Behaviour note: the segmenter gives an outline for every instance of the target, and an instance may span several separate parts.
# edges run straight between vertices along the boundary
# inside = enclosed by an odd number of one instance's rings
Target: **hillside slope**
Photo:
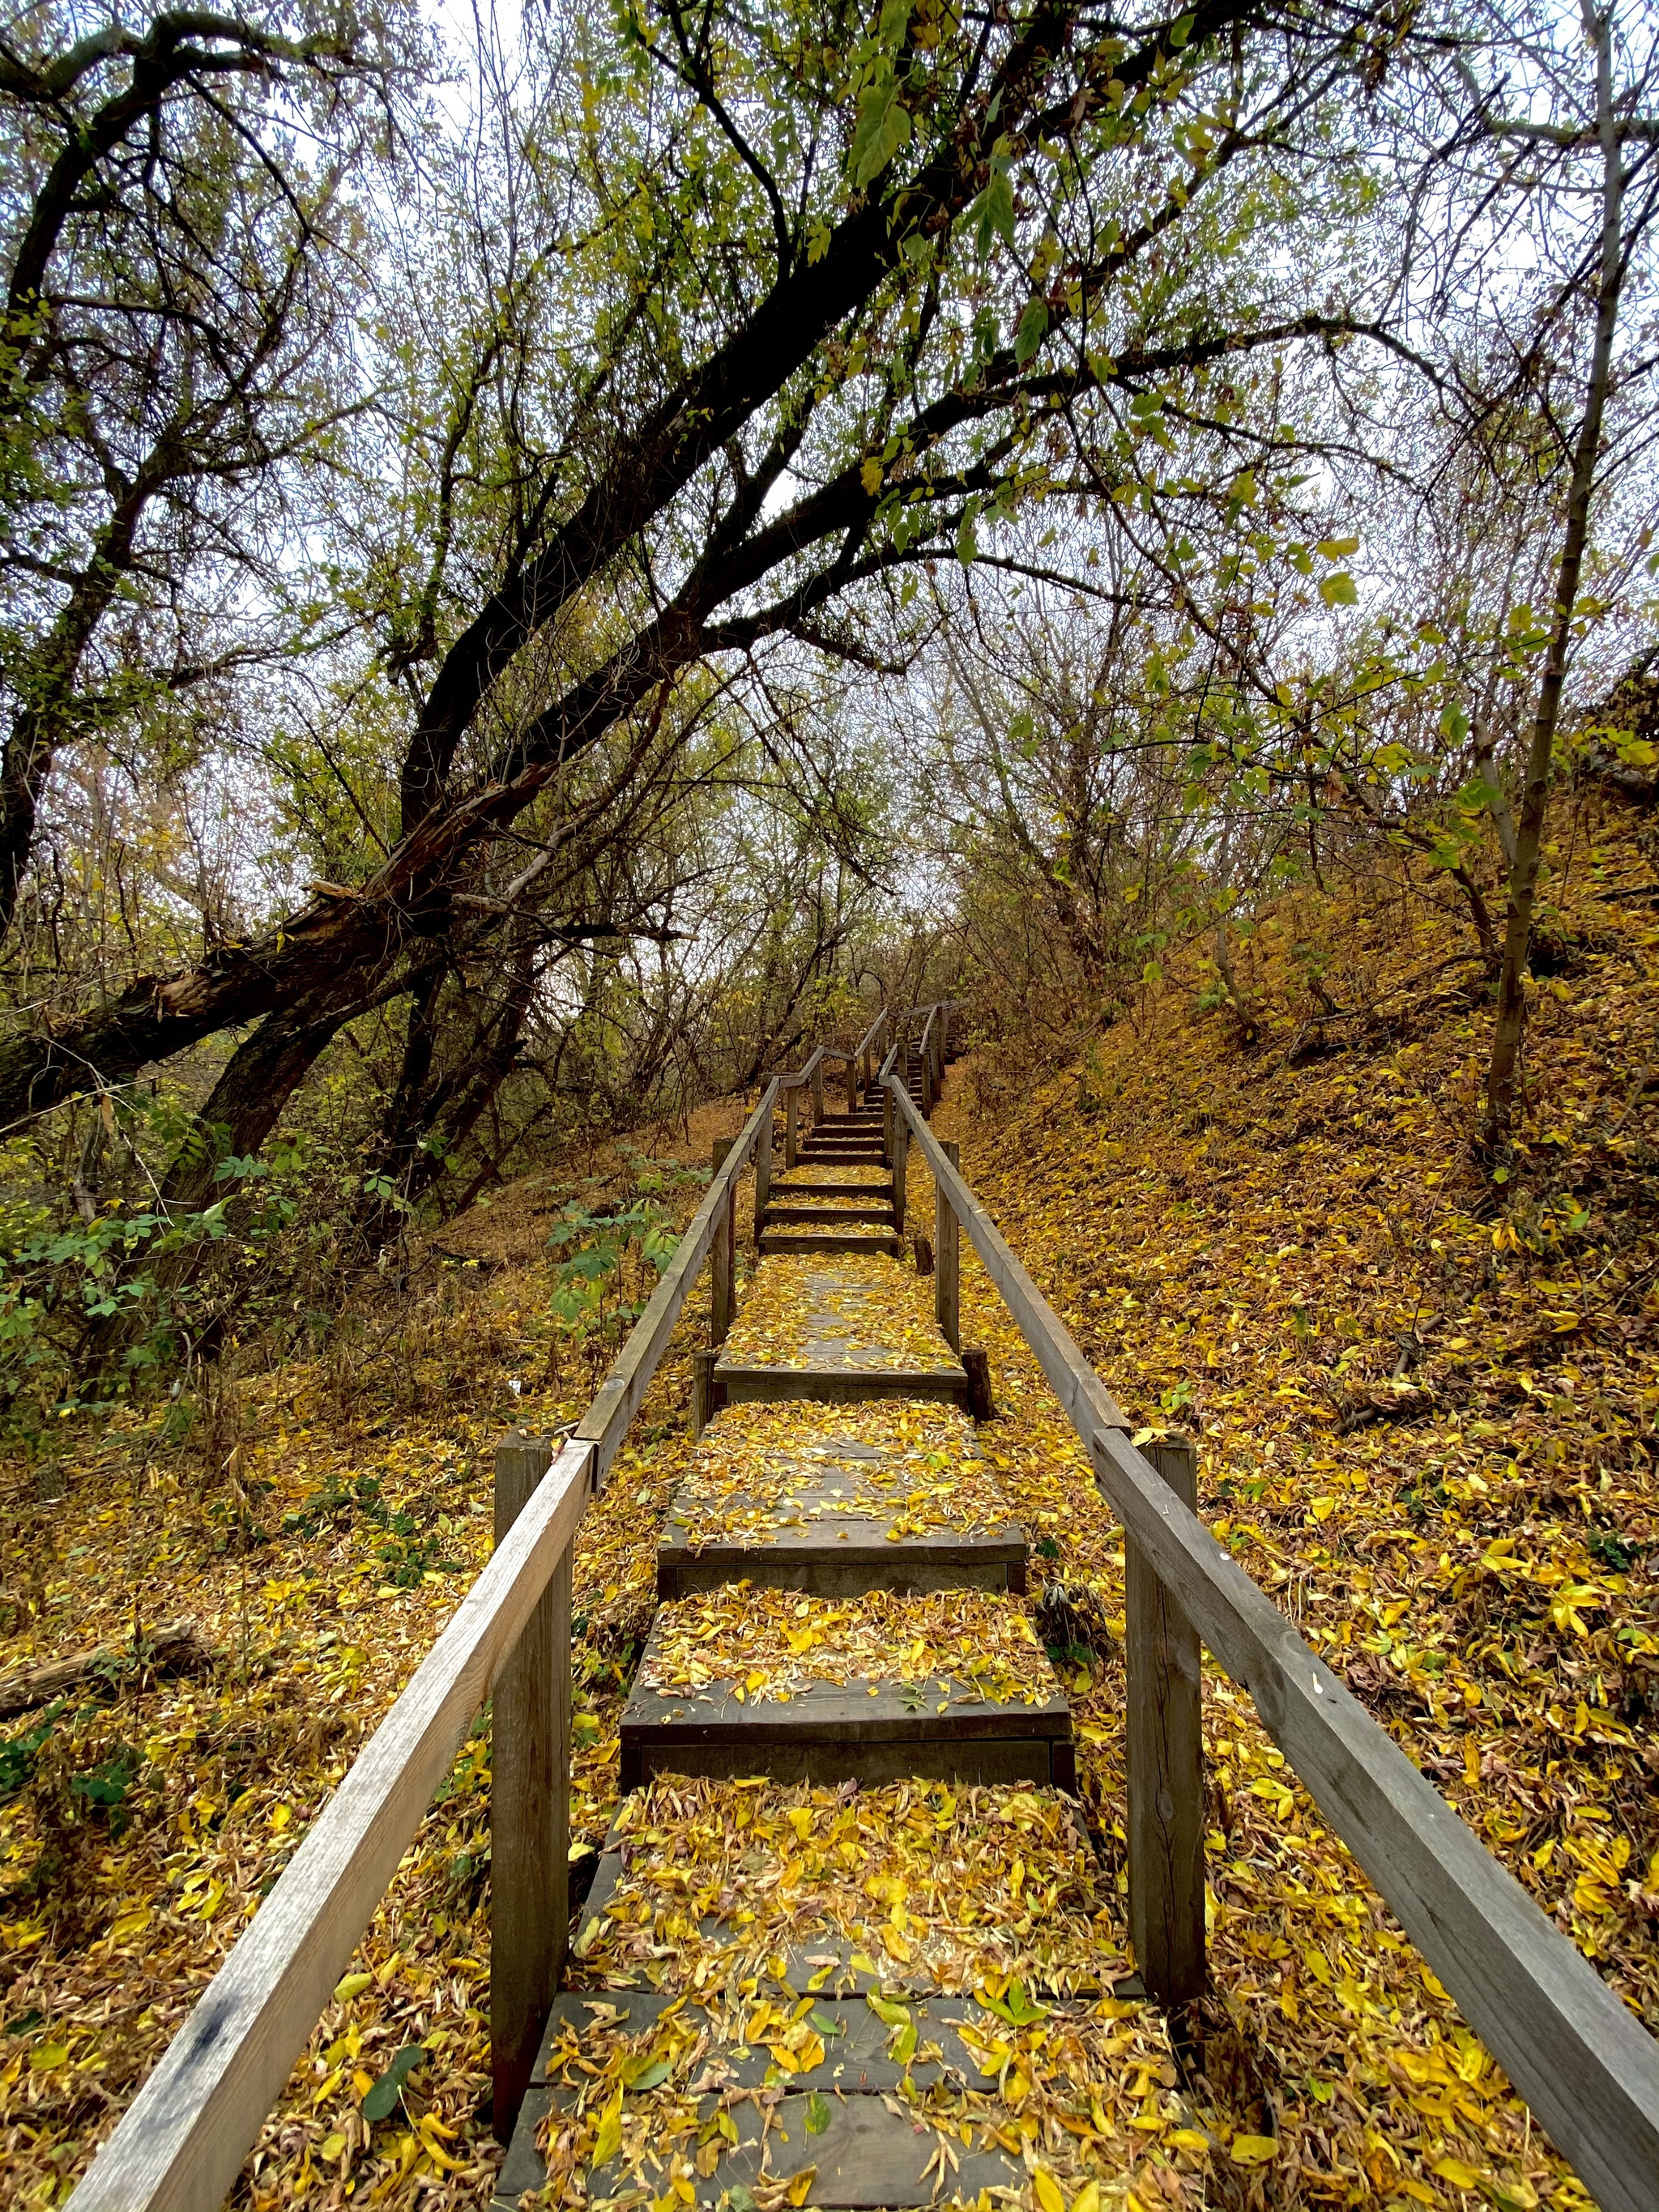
[[[1234,969],[1257,1036],[1247,1049],[1231,1010],[1199,1011],[1200,971],[1174,975],[1063,1074],[1027,1084],[1016,1047],[987,1047],[956,1071],[938,1126],[962,1139],[963,1170],[1133,1418],[1188,1429],[1200,1440],[1200,1511],[1358,1695],[1656,2031],[1659,2023],[1659,1492],[1654,1456],[1659,1395],[1659,966],[1650,860],[1617,820],[1589,849],[1551,931],[1529,1050],[1531,1097],[1511,1158],[1484,1167],[1471,1151],[1485,1025],[1443,916],[1431,906],[1296,899],[1270,914]],[[1544,2170],[1525,2117],[1223,1680],[1206,1691],[1217,1991],[1207,2046],[1218,2105],[1281,2142],[1271,2203],[1419,2202],[1579,2202],[1576,2182]],[[1121,1555],[1057,1522],[1048,1574],[1084,1612],[1121,1617]],[[1091,1790],[1109,1831],[1120,1784],[1120,1670],[1098,1668]],[[974,1268],[975,1325],[1016,1372],[1021,1359]]]

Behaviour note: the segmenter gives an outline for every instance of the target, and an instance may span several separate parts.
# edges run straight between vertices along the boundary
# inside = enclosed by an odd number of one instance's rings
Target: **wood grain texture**
[[[959,1356],[969,1382],[969,1409],[975,1422],[988,1422],[996,1418],[993,1380],[988,1351],[981,1346],[959,1349]]]
[[[509,2142],[562,1964],[568,1920],[568,1804],[570,1551],[567,1549],[496,1680],[492,1700],[490,1810],[491,1844],[490,2021],[494,2132],[501,2142]],[[550,1441],[513,1431],[497,1446],[495,1470],[495,1541],[502,1545],[551,1464]]]
[[[944,1188],[957,1220],[1030,1346],[1069,1419],[1085,1441],[1098,1426],[1127,1429],[1127,1419],[1045,1301],[957,1168],[953,1167],[899,1078],[888,1079],[888,1091],[894,1102],[902,1146],[907,1138],[920,1146],[938,1187]]]
[[[943,1186],[936,1188],[935,1226],[935,1311],[939,1328],[953,1352],[960,1353],[959,1295],[960,1291],[960,1248],[957,1220]],[[955,1140],[945,1139],[939,1147],[953,1169],[959,1166],[959,1147]]]
[[[1200,1648],[1198,1635],[1143,1548],[1132,1536],[1127,1542],[1127,1820],[1130,1918],[1136,1961],[1148,1990],[1165,2006],[1180,2005],[1202,1994],[1206,1980]],[[1189,1439],[1173,1438],[1147,1446],[1146,1457],[1189,1510],[1197,1504],[1197,1456]]]
[[[465,1734],[567,1550],[592,1490],[592,1443],[572,1441],[566,1447],[325,1809],[73,2195],[76,2212],[208,2212],[222,2204]]]
[[[182,1673],[211,1665],[216,1655],[193,1620],[182,1618],[143,1627],[137,1646],[131,1637],[122,1637],[71,1656],[33,1661],[0,1677],[0,1716],[10,1716],[48,1702],[108,1668]]]
[[[1249,1691],[1261,1719],[1324,1816],[1347,1846],[1605,2212],[1650,2212],[1659,2199],[1659,2045],[1308,1645],[1121,1431],[1101,1427],[1088,1442],[1105,1497],[1228,1674]]]
[[[756,1173],[754,1202],[754,1241],[758,1242],[767,1211],[771,1200],[774,1135],[772,1114],[769,1111],[758,1132],[755,1152]]]
[[[735,1254],[736,1182],[734,1178],[727,1182],[726,1201],[717,1209],[710,1245],[710,1278],[711,1285],[710,1340],[715,1346],[725,1341],[732,1320]],[[711,1146],[712,1178],[718,1181],[720,1169],[733,1149],[734,1139],[714,1138]]]

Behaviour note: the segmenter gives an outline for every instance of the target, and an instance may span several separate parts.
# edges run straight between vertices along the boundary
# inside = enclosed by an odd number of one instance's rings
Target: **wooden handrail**
[[[1122,1414],[894,1076],[885,1085],[908,1135],[921,1146],[941,1197],[957,1216],[1089,1452],[1103,1493],[1227,1674],[1250,1694],[1264,1725],[1331,1826],[1347,1846],[1605,2212],[1653,2212],[1659,2166],[1659,2045],[1569,1940],[1485,1846],[1131,1442]]]
[[[222,2203],[466,1734],[568,1550],[587,1503],[618,1450],[763,1130],[768,1136],[780,1085],[772,1082],[717,1172],[645,1310],[584,1416],[406,1686],[353,1765],[73,2194],[75,2212],[204,2212]]]
[[[861,1059],[866,1053],[878,1049],[877,1039],[889,1018],[888,1012],[884,1007],[878,1014],[863,1036],[854,1048],[854,1057]]]

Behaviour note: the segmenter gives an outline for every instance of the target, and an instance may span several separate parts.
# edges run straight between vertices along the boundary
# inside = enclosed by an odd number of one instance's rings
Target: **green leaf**
[[[827,2098],[820,2092],[814,2092],[808,2099],[805,2117],[805,2124],[807,2134],[816,2135],[823,2133],[829,2126],[832,2115],[832,2109]]]
[[[888,2000],[873,1991],[868,1994],[866,2001],[870,2010],[884,2024],[892,2028],[910,2025],[910,2014],[905,2006]]]
[[[877,34],[878,43],[889,52],[896,52],[903,43],[911,12],[911,0],[884,0]]]
[[[959,562],[964,566],[970,565],[977,555],[977,545],[975,513],[971,507],[963,514],[958,527],[956,543],[956,553]]]
[[[659,2086],[668,2078],[672,2068],[667,2060],[658,2060],[644,2067],[635,2078],[629,2079],[629,2069],[624,2068],[623,2077],[626,2086],[633,2092],[643,2094]]]
[[[819,2035],[825,2039],[839,2036],[845,2032],[844,2022],[830,2016],[821,2009],[814,2009],[810,2015],[811,2023]]]
[[[1012,250],[1015,240],[1015,211],[1012,184],[1006,168],[996,168],[984,189],[968,210],[969,222],[975,226],[977,253],[981,261],[988,258],[994,236],[1000,235]]]
[[[1035,355],[1048,327],[1049,313],[1047,301],[1036,297],[1029,301],[1021,316],[1015,337],[1015,352],[1017,362],[1022,367]]]
[[[911,139],[911,117],[899,99],[897,84],[890,75],[868,86],[860,96],[858,119],[850,154],[854,184],[863,190]]]
[[[1319,542],[1316,549],[1321,556],[1327,559],[1339,559],[1347,556],[1358,550],[1360,541],[1358,537],[1346,537],[1341,538],[1332,538]]]
[[[890,2046],[892,2057],[902,2066],[908,2065],[915,2055],[918,2042],[918,2031],[914,2022],[908,2022],[893,2038]]]
[[[1322,580],[1318,587],[1322,598],[1328,605],[1357,604],[1357,591],[1352,576],[1345,572],[1338,572]]]
[[[1460,702],[1453,702],[1443,710],[1438,719],[1439,733],[1456,744],[1461,744],[1469,732],[1470,722],[1467,713]]]
[[[372,2125],[386,2119],[398,2105],[403,2091],[415,2069],[424,2061],[428,2054],[422,2045],[406,2045],[366,2094],[362,2105],[363,2118]]]

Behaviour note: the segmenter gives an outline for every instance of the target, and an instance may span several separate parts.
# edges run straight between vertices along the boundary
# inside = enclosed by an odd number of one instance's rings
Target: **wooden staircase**
[[[968,1376],[934,1317],[931,1285],[902,1265],[893,1177],[884,1155],[884,1109],[873,1103],[819,1121],[772,1190],[759,1222],[759,1268],[714,1370],[709,1413],[658,1545],[658,1612],[621,1724],[621,1808],[580,1918],[602,1953],[631,1861],[629,1796],[665,1777],[866,1787],[906,1779],[1069,1791],[1076,1787],[1070,1710],[1025,1614],[1026,1537],[1007,1515],[968,1414]],[[880,1988],[900,1986],[943,2051],[963,2002],[917,1973],[878,1975],[853,1943],[774,1959],[792,2008],[827,1990],[836,2013],[833,2059],[790,2081],[769,2153],[746,2132],[694,2186],[696,2204],[714,2208],[750,2181],[791,2189],[791,2202],[842,2207],[925,2205],[939,2196],[937,2140],[895,2098],[904,2069],[890,2059],[892,2008]],[[504,2207],[546,2178],[534,2135],[580,2084],[567,2062],[588,1998],[558,1998],[495,2198]],[[1022,2160],[989,2141],[970,2148],[953,2181],[957,2192],[1019,2191],[1029,2181]],[[680,1961],[695,1994],[721,1954],[719,1915],[705,1912]],[[655,2015],[662,1996],[618,1992],[615,1976],[603,1984],[606,2001]],[[679,2017],[718,2043],[715,2012],[690,2002]],[[836,2100],[814,2108],[817,2139],[804,2119],[814,2089]],[[913,1052],[906,1084],[921,1098],[924,1068]],[[802,1662],[779,1680],[778,1653],[799,1650]],[[611,2193],[607,2176],[589,2174],[589,2196]]]

